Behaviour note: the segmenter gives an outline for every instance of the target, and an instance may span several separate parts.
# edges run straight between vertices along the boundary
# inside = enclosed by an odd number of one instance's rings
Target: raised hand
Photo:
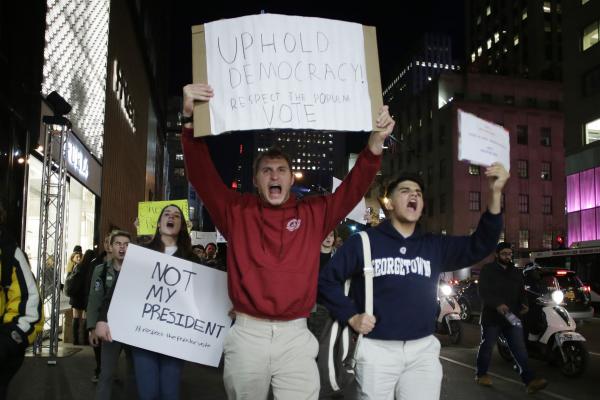
[[[383,150],[383,146],[386,138],[391,134],[395,125],[395,122],[389,113],[388,106],[384,105],[380,110],[378,117],[376,121],[376,127],[382,129],[378,131],[373,131],[369,137],[368,146],[372,153],[376,155],[381,155]]]
[[[187,117],[191,116],[193,113],[194,101],[209,101],[214,95],[212,87],[210,85],[203,83],[197,83],[195,84],[189,84],[183,87],[183,115]]]

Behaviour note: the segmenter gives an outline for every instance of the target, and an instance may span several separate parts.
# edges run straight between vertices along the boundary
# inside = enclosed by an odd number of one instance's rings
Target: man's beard
[[[498,262],[504,266],[509,267],[513,266],[513,264],[512,260],[510,260],[498,259]]]

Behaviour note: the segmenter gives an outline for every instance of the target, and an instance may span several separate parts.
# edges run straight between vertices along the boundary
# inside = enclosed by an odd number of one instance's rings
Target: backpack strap
[[[373,315],[373,284],[374,270],[372,266],[371,259],[371,252],[370,241],[368,235],[365,231],[361,231],[360,233],[363,249],[363,257],[364,267],[363,269],[365,281],[365,312],[369,315]]]

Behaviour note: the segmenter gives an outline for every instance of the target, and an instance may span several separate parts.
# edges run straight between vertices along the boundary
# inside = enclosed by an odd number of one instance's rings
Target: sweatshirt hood
[[[401,240],[416,239],[422,237],[424,234],[421,228],[420,224],[417,224],[413,233],[413,234],[408,237],[405,237],[400,234],[392,224],[391,219],[387,219],[375,227],[375,229],[395,240]]]

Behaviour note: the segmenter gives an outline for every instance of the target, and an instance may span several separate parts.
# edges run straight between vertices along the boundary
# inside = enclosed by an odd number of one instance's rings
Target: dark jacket
[[[456,270],[479,262],[495,249],[502,226],[502,216],[484,212],[475,231],[471,236],[455,236],[426,233],[416,230],[410,237],[403,237],[388,220],[373,228],[367,230],[371,246],[372,264],[374,269],[373,288],[373,307],[377,322],[368,337],[373,339],[392,340],[414,340],[433,334],[435,330],[435,317],[438,306],[437,299],[438,280],[440,272]],[[319,297],[335,318],[343,323],[356,314],[364,312],[365,294],[363,268],[363,252],[360,235],[353,235],[344,244],[321,272],[319,278]],[[343,285],[348,277],[352,278],[350,297],[344,296]]]
[[[524,288],[524,283],[522,273],[513,266],[503,268],[497,261],[484,266],[481,271],[478,290],[482,301],[481,325],[509,325],[504,316],[499,313],[496,308],[502,304],[507,305],[512,312],[519,317],[523,306],[528,304],[527,298]]]

